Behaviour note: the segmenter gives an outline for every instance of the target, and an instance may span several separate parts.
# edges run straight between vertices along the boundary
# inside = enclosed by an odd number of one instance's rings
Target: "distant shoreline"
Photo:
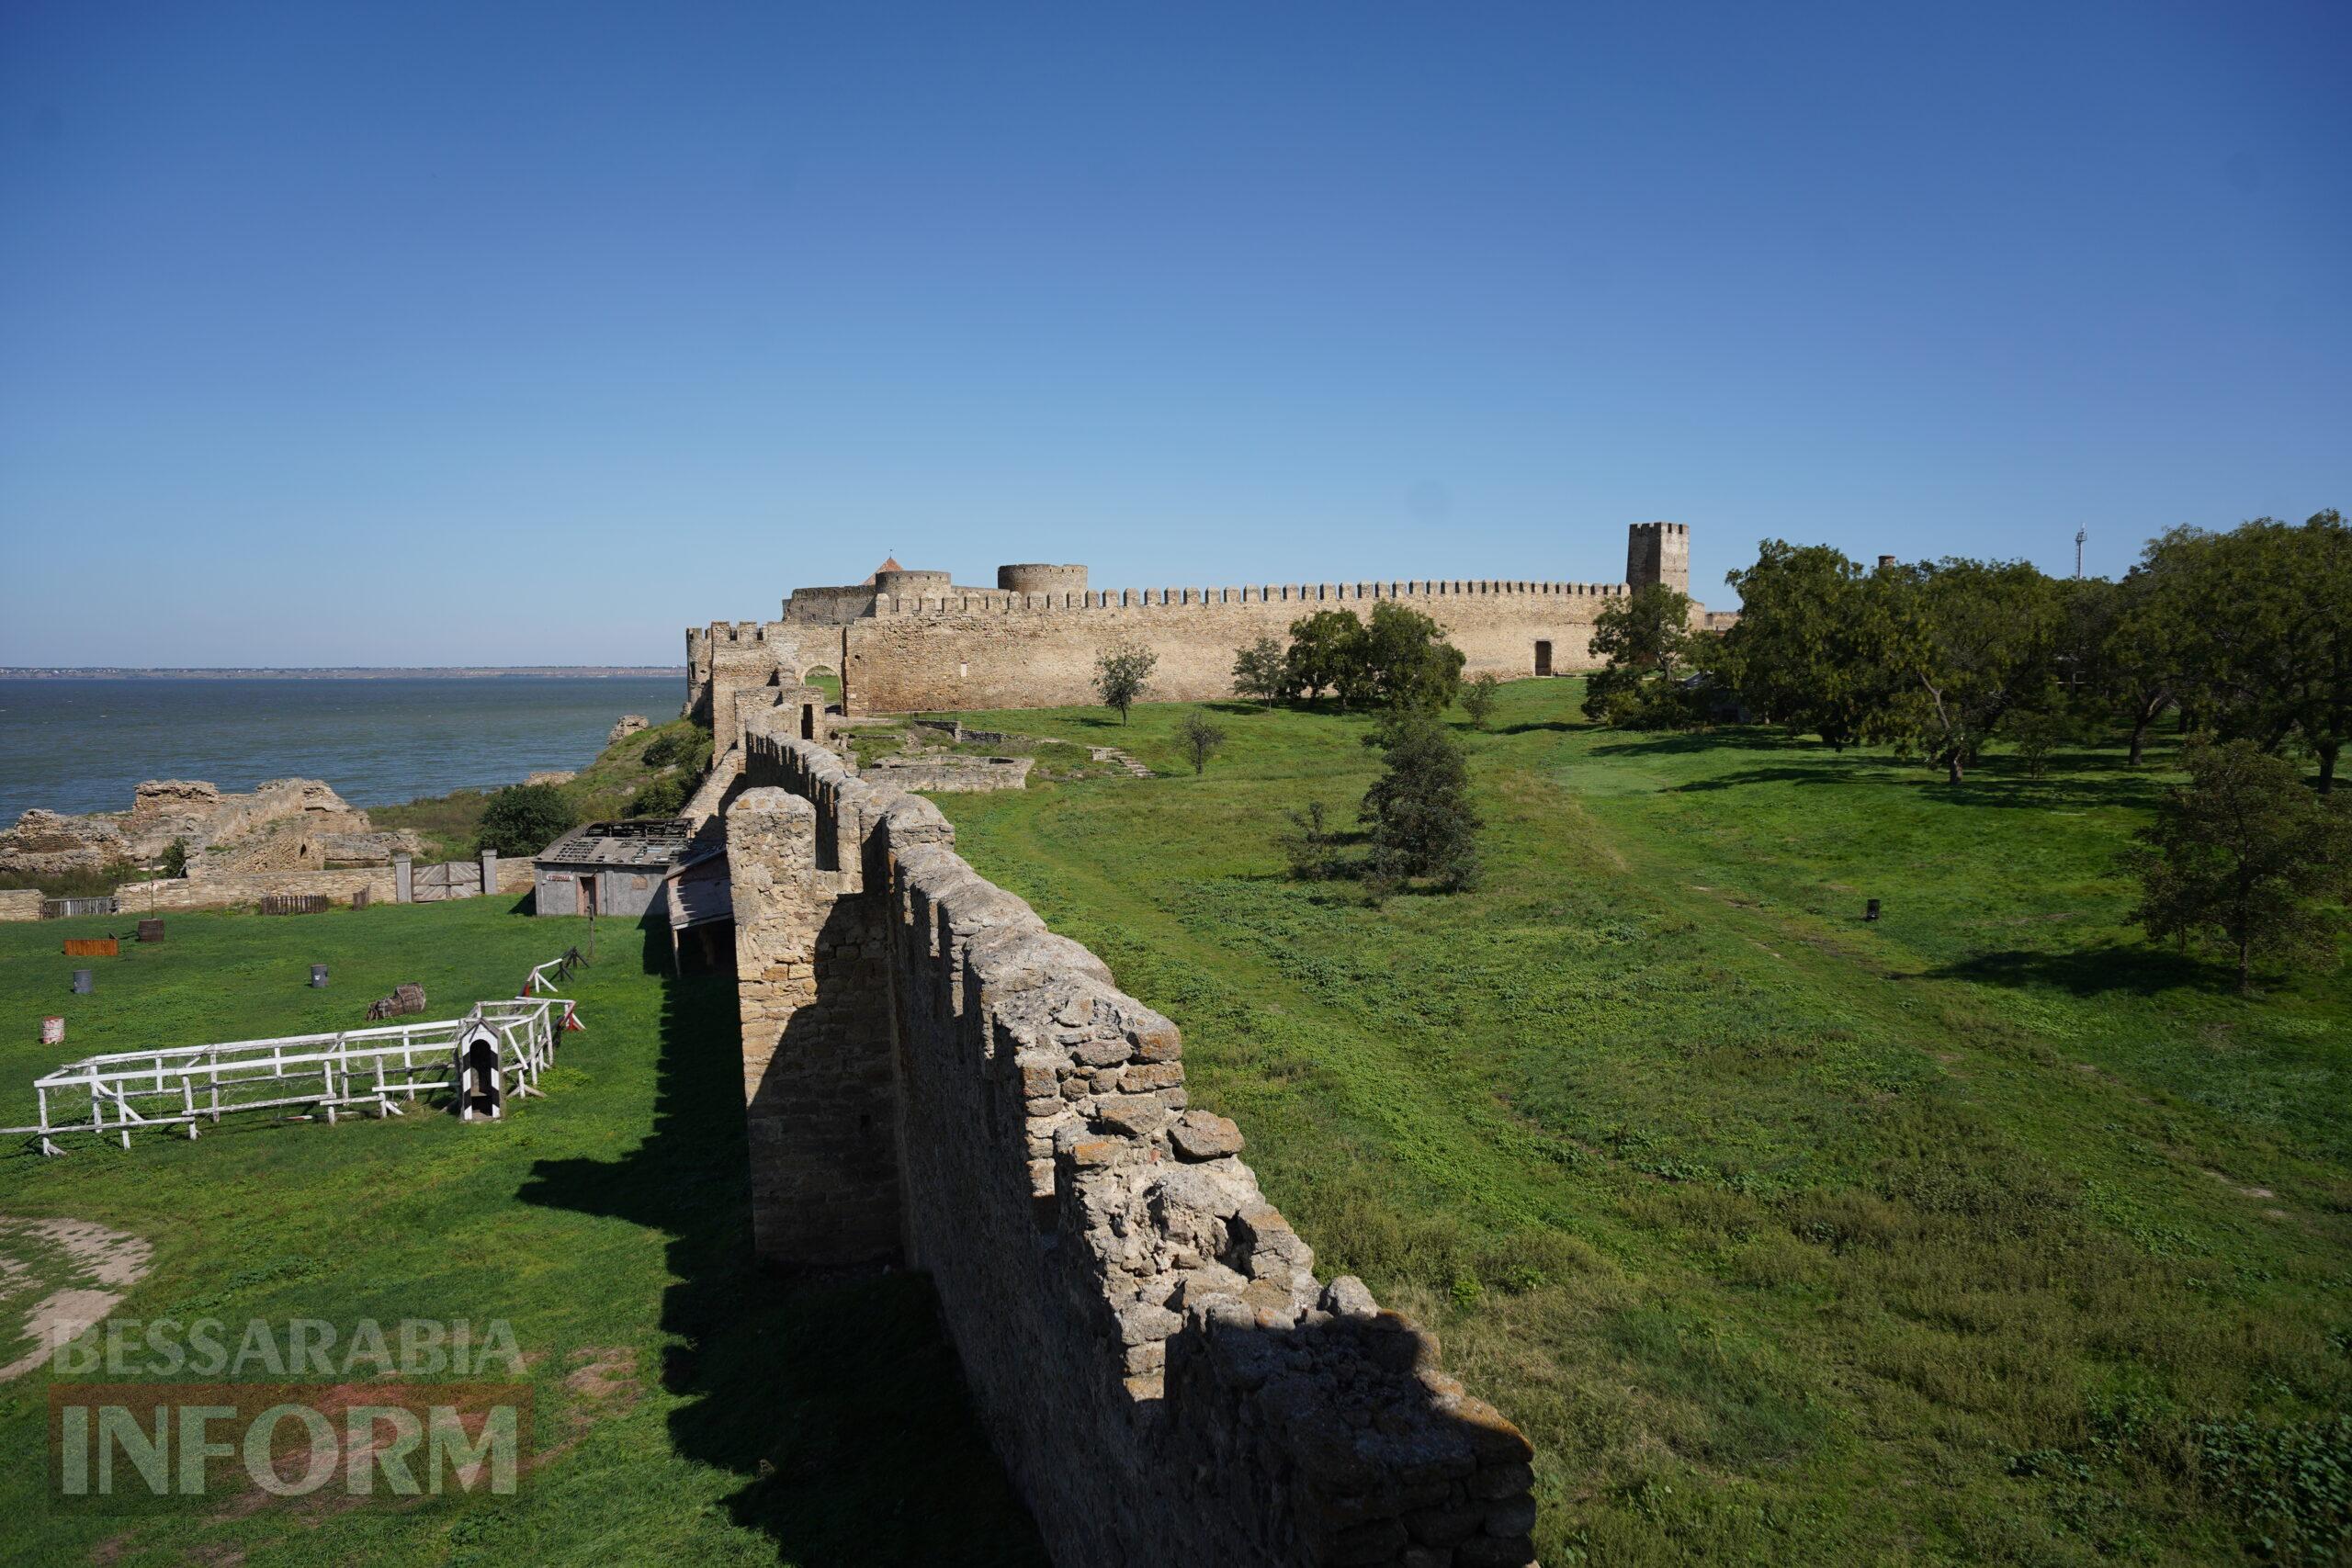
[[[526,667],[178,667],[153,668],[108,667],[0,667],[0,679],[57,680],[109,679],[172,680],[176,679],[310,679],[371,680],[407,678],[469,680],[513,678],[653,678],[685,675],[684,666],[533,666]]]

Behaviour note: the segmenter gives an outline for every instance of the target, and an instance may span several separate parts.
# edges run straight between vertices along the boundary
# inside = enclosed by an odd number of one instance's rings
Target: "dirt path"
[[[62,1218],[26,1219],[0,1216],[0,1324],[21,1313],[19,1337],[31,1339],[31,1348],[0,1368],[0,1384],[13,1380],[46,1362],[55,1344],[105,1320],[129,1288],[149,1271],[153,1248],[143,1239],[88,1222]],[[48,1292],[26,1306],[21,1297],[46,1285]],[[0,1338],[0,1347],[16,1341]]]

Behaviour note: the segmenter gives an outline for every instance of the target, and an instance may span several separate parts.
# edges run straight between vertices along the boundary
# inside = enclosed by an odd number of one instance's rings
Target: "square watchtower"
[[[1689,525],[1663,521],[1630,525],[1625,581],[1632,589],[1660,581],[1679,593],[1690,592]]]

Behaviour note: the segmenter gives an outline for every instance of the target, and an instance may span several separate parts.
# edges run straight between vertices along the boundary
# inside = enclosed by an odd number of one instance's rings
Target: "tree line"
[[[2170,713],[2185,730],[2315,761],[2320,793],[2331,793],[2352,724],[2352,528],[2332,509],[2296,525],[2262,518],[2223,533],[2180,527],[2154,539],[2122,579],[2053,579],[2028,563],[1956,558],[1865,568],[1832,547],[1765,540],[1755,563],[1726,577],[1742,600],[1739,622],[1723,633],[1690,630],[1689,598],[1661,585],[1645,586],[1603,612],[1592,647],[1609,661],[1589,682],[1588,716],[1625,728],[1673,728],[1737,714],[1816,736],[1833,747],[1882,742],[1932,761],[1958,784],[1996,737],[2014,743],[2033,767],[2052,743],[2111,734],[2124,739],[2136,766],[2154,727]]]
[[[2352,808],[2333,793],[2352,720],[2352,528],[2332,509],[2296,525],[2264,517],[2222,533],[2183,526],[2154,538],[2121,579],[2053,579],[2028,563],[1957,558],[1864,567],[1832,547],[1764,541],[1755,563],[1726,577],[1743,602],[1739,621],[1722,634],[1690,629],[1689,598],[1657,584],[1643,588],[1603,612],[1591,646],[1608,663],[1589,681],[1585,710],[1595,721],[1638,729],[1756,718],[1833,746],[1882,742],[1936,764],[1956,785],[1996,738],[2010,745],[2038,777],[2052,747],[2070,741],[2120,739],[2136,768],[2154,728],[2170,715],[2188,739],[2179,758],[2187,781],[2167,790],[2125,863],[2142,889],[2132,917],[2153,939],[2211,942],[2232,958],[2243,990],[2257,956],[2324,963],[2335,954],[2341,900],[2352,887]],[[2312,786],[2305,785],[2298,759],[2316,764]]]

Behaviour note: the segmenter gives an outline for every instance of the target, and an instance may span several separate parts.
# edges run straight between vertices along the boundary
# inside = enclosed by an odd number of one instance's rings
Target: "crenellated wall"
[[[955,852],[953,829],[930,802],[852,775],[833,753],[793,737],[780,714],[749,721],[738,795],[725,816],[734,895],[757,1247],[772,1263],[822,1266],[898,1259],[930,1271],[981,1417],[1062,1568],[1170,1563],[1390,1564],[1445,1568],[1532,1562],[1531,1450],[1517,1428],[1442,1371],[1433,1338],[1376,1303],[1359,1280],[1316,1279],[1311,1250],[1261,1193],[1235,1123],[1189,1103],[1176,1026],[1120,989],[1094,954],[1049,931],[1024,902],[982,878]]]
[[[1562,673],[1593,667],[1589,642],[1600,611],[1627,592],[1622,584],[1415,581],[1114,591],[1061,596],[971,592],[942,599],[878,599],[875,616],[845,626],[843,677],[851,713],[988,709],[1091,704],[1097,658],[1114,644],[1132,640],[1158,654],[1146,699],[1203,701],[1231,696],[1236,650],[1261,636],[1286,641],[1291,624],[1319,610],[1345,609],[1367,615],[1375,600],[1395,599],[1436,619],[1465,657],[1467,672],[1526,677],[1547,668]]]
[[[722,738],[740,731],[741,691],[781,678],[797,682],[817,663],[838,671],[847,715],[1091,704],[1097,658],[1116,643],[1140,642],[1159,656],[1146,699],[1203,701],[1231,696],[1235,652],[1262,636],[1285,640],[1292,623],[1320,609],[1369,610],[1368,600],[1398,599],[1437,619],[1466,658],[1465,673],[1510,677],[1574,672],[1596,667],[1589,645],[1596,620],[1610,603],[1652,581],[1689,592],[1689,526],[1651,522],[1629,527],[1626,583],[1585,583],[1521,580],[1422,580],[1090,591],[1084,565],[1032,563],[1000,566],[996,590],[956,585],[948,572],[889,569],[866,584],[793,590],[779,622],[718,623],[688,633],[689,712],[710,719]],[[1692,627],[1720,630],[1736,615],[1692,606]]]

